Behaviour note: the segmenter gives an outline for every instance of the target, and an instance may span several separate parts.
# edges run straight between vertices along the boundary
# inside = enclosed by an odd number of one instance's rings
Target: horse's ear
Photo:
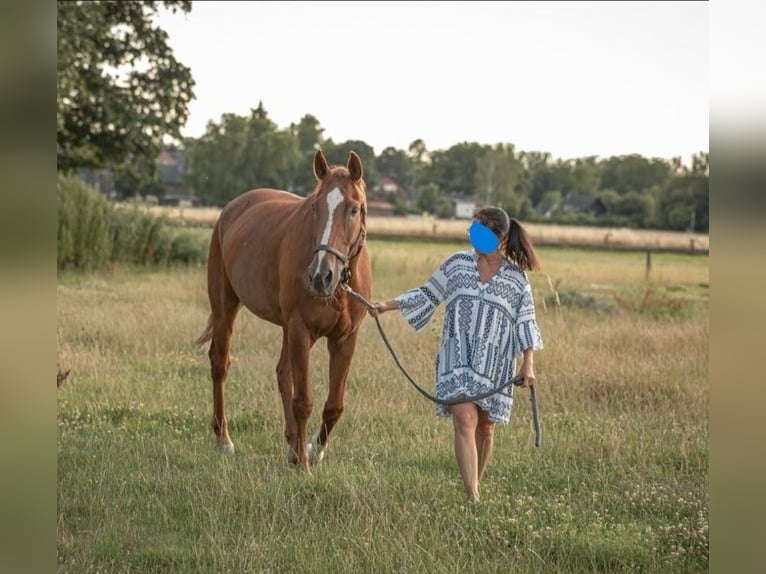
[[[330,172],[330,168],[321,149],[318,149],[315,153],[314,157],[313,166],[314,174],[317,180],[319,181],[323,180],[325,176]]]
[[[349,156],[347,163],[347,167],[353,181],[359,181],[363,176],[363,170],[361,158],[353,151],[350,151]]]

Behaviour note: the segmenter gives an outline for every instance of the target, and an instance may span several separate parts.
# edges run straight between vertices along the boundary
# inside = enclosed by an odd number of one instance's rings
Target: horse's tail
[[[212,313],[208,319],[206,327],[202,334],[196,339],[195,344],[200,347],[206,343],[212,340],[213,330]]]

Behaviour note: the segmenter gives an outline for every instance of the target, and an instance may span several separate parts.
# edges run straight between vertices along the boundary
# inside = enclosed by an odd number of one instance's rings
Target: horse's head
[[[346,166],[329,166],[321,150],[317,150],[314,157],[313,170],[318,183],[313,193],[307,200],[311,204],[313,223],[314,256],[307,270],[307,284],[313,294],[320,297],[330,297],[334,293],[339,281],[343,280],[350,261],[360,252],[364,245],[365,238],[366,190],[361,159],[355,152],[351,151]]]

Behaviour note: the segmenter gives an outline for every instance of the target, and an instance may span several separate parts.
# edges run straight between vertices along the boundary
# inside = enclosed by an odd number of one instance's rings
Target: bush
[[[169,257],[170,261],[189,264],[203,263],[207,260],[209,245],[209,241],[207,237],[200,239],[200,237],[186,230],[178,230],[172,240],[170,247]]]
[[[208,250],[208,239],[196,236],[189,230],[173,226],[164,218],[157,218],[145,212],[137,205],[114,206],[96,189],[75,176],[58,175],[58,246],[57,265],[59,270],[74,269],[84,271],[92,271],[114,264],[122,263],[136,265],[198,264],[206,261]]]
[[[70,269],[90,270],[102,267],[111,257],[111,207],[107,199],[96,189],[88,185],[76,176],[59,175],[57,189],[58,210],[57,259],[58,269]]]
[[[154,217],[141,211],[138,206],[112,210],[112,248],[111,261],[142,265],[162,263],[168,262],[168,254],[170,250],[170,239],[164,219]]]
[[[593,311],[611,313],[616,309],[610,303],[596,298],[590,295],[586,295],[577,291],[569,290],[570,291],[555,292],[551,295],[545,296],[545,304],[549,306],[555,306],[579,308]]]

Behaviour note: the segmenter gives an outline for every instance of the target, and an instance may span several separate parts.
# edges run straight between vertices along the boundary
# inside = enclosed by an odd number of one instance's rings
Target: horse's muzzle
[[[337,286],[342,271],[334,258],[330,259],[320,256],[323,254],[316,254],[308,269],[307,274],[307,283],[310,290],[317,297],[327,298],[332,296]]]

